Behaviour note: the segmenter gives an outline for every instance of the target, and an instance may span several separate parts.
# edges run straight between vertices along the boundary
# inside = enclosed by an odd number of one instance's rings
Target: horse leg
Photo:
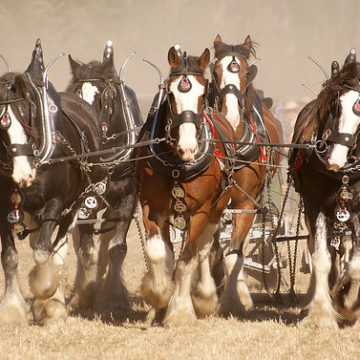
[[[194,294],[193,293],[192,299],[196,314],[200,317],[204,317],[212,314],[215,312],[218,305],[217,288],[216,284],[212,276],[210,268],[209,257],[213,242],[212,239],[217,230],[218,225],[216,224],[209,223],[200,235],[198,249],[198,277]]]
[[[312,254],[313,275],[311,281],[314,282],[312,299],[308,307],[308,316],[301,322],[306,326],[315,326],[321,328],[330,328],[337,329],[337,314],[332,304],[328,279],[331,268],[331,258],[327,246],[327,231],[325,215],[321,212],[319,212],[315,221],[308,221],[311,225],[310,233],[314,234],[314,250]]]
[[[27,317],[28,307],[22,294],[18,278],[17,270],[18,262],[18,256],[12,234],[8,224],[1,223],[1,242],[2,246],[1,259],[5,277],[5,289],[4,294],[0,302],[0,325],[4,325],[22,326],[27,324]]]
[[[198,263],[196,254],[197,255],[199,248],[199,239],[208,221],[208,217],[205,205],[190,219],[188,234],[184,249],[179,258],[175,272],[174,280],[175,286],[174,291],[168,305],[163,324],[168,327],[186,325],[192,323],[196,318],[195,311],[191,296],[191,289],[194,272]],[[211,246],[212,238],[215,228],[210,226],[205,233],[203,238],[202,255],[203,265],[201,263],[203,275],[207,280],[201,280],[196,289],[198,299],[208,299],[211,303],[216,296],[216,287],[214,281],[210,276],[209,267],[205,254],[209,252]],[[205,245],[207,239],[210,244]],[[199,306],[198,311],[202,313]],[[211,234],[210,239],[207,237]]]
[[[56,224],[56,216],[52,217],[50,210],[48,221],[44,221],[41,227],[38,239],[35,246],[33,254],[35,265],[29,275],[29,280],[30,288],[36,298],[34,308],[35,318],[38,320],[44,320],[44,322],[54,321],[66,317],[67,313],[65,305],[65,299],[62,285],[60,280],[63,266],[67,255],[69,228],[75,225],[74,217],[70,214],[61,219],[54,245],[51,244],[51,235],[53,234]]]
[[[74,289],[74,295],[69,305],[74,308],[92,308],[94,304],[96,295],[101,285],[101,279],[105,272],[107,264],[107,259],[102,259],[99,254],[107,252],[108,244],[108,239],[101,238],[93,235],[93,227],[89,225],[84,225],[82,224],[75,227],[72,233],[72,237],[74,245],[75,252],[77,256],[77,268]],[[106,248],[102,252],[100,248]]]
[[[166,241],[166,235],[169,239],[168,226],[165,222],[165,219],[153,220],[153,215],[150,219],[150,209],[148,203],[142,205],[143,213],[143,220],[148,239],[145,248],[149,267],[148,271],[142,279],[141,288],[140,288],[142,296],[146,302],[157,309],[161,309],[166,307],[170,299],[173,292],[173,284],[172,277],[174,262],[174,256],[172,247],[170,241]]]
[[[133,191],[127,195],[121,198],[121,203],[117,210],[118,215],[120,219],[116,225],[115,235],[110,238],[108,252],[109,264],[104,282],[96,300],[96,309],[100,311],[106,310],[111,311],[119,308],[125,314],[130,311],[130,307],[127,290],[124,284],[122,273],[122,267],[127,251],[126,237],[131,223],[137,202],[137,194]]]
[[[253,304],[246,282],[246,277],[243,264],[244,262],[244,257],[243,250],[246,237],[252,223],[254,216],[253,214],[233,214],[233,232],[229,250],[224,259],[225,284],[223,292],[220,299],[219,313],[225,315],[230,314],[236,314],[240,311],[248,310],[252,308]]]
[[[354,230],[353,228],[352,235],[353,239],[349,238],[347,242],[343,240],[344,256],[344,280],[337,290],[334,296],[337,306],[337,308],[341,315],[347,319],[352,321],[356,319],[360,312],[359,309],[359,300],[360,278],[360,235],[359,237],[360,225],[357,216],[355,216],[353,222]]]

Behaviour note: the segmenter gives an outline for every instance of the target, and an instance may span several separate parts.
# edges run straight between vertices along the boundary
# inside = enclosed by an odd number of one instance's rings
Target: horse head
[[[245,39],[244,43],[236,45],[230,45],[223,43],[219,34],[214,41],[215,55],[216,59],[213,70],[212,94],[214,106],[219,108],[220,112],[224,114],[235,129],[240,121],[241,112],[251,110],[252,100],[252,92],[248,90],[252,88],[252,82],[257,73],[257,67],[254,65],[249,66],[248,61],[251,55],[255,56],[254,44],[249,35]]]
[[[66,90],[69,92],[75,93],[86,101],[91,105],[94,105],[100,112],[101,106],[101,97],[105,96],[104,91],[112,82],[118,82],[118,75],[114,63],[114,52],[112,43],[109,39],[105,47],[102,61],[92,61],[86,64],[74,60],[70,54],[68,56],[72,75],[72,79]],[[109,90],[116,91],[113,87]]]
[[[352,49],[347,57],[341,70],[336,60],[332,64],[331,69],[332,76],[324,85],[324,89],[319,95],[317,102],[318,106],[320,123],[320,132],[322,132],[322,143],[326,142],[327,145],[325,155],[327,169],[336,172],[347,164],[355,161],[359,156],[358,136],[360,131],[360,63],[356,61],[355,49]]]
[[[206,48],[200,57],[191,56],[187,56],[186,52],[181,53],[177,51],[175,47],[171,47],[168,53],[168,59],[170,67],[170,71],[167,83],[167,94],[168,106],[166,132],[168,138],[172,139],[172,145],[177,154],[182,161],[189,162],[194,160],[199,148],[198,140],[200,131],[202,124],[202,112],[204,108],[207,94],[208,84],[205,74],[210,58],[210,52]]]
[[[55,122],[60,126],[61,122],[60,102],[57,93],[51,84],[44,80],[44,73],[47,71],[44,66],[40,39],[37,39],[30,64],[24,73],[6,73],[0,79],[0,123],[2,143],[1,155],[6,154],[7,169],[12,169],[12,179],[21,187],[30,186],[35,178],[36,170],[36,164],[44,158],[44,154],[50,155],[54,149],[53,144],[47,141],[56,129]]]

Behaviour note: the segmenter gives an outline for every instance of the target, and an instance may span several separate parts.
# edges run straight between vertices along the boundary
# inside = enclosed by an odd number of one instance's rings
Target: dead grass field
[[[160,327],[145,328],[143,321],[147,310],[138,293],[138,286],[144,270],[144,261],[136,228],[133,223],[130,229],[128,240],[129,250],[124,266],[124,274],[128,288],[131,294],[133,314],[127,319],[121,318],[121,314],[114,314],[112,318],[103,320],[89,313],[71,314],[66,321],[44,327],[33,325],[18,329],[0,328],[0,360],[83,359],[187,359],[263,359],[357,359],[360,352],[360,341],[359,326],[346,327],[336,331],[327,331],[305,328],[297,324],[300,308],[276,305],[256,305],[254,310],[237,319],[233,317],[228,319],[213,317],[203,320],[198,320],[195,325],[171,329]],[[28,286],[27,275],[32,265],[32,255],[27,243],[18,241],[17,245],[20,256],[19,273],[24,294],[28,299],[31,295]],[[71,247],[64,276],[67,292],[69,296],[75,273],[75,256]],[[309,276],[297,272],[296,292],[303,292]],[[0,276],[0,288],[2,292],[4,285],[3,274]],[[252,291],[256,292],[258,287],[252,280]]]

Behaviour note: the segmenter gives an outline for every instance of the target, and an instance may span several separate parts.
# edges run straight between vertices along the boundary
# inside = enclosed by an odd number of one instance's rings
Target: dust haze
[[[313,98],[312,92],[302,86],[303,82],[318,92],[326,76],[306,57],[311,56],[329,72],[331,61],[337,60],[342,64],[351,47],[359,48],[360,23],[358,19],[360,0],[301,0],[183,0],[179,1],[165,0],[31,0],[0,0],[0,9],[2,17],[2,34],[0,38],[0,53],[7,59],[12,71],[24,71],[29,63],[36,39],[41,38],[46,64],[62,51],[83,62],[102,59],[103,51],[107,40],[113,40],[116,66],[118,70],[131,52],[136,50],[136,55],[125,69],[125,82],[135,90],[141,103],[143,116],[146,116],[148,103],[157,90],[159,79],[157,74],[142,58],[148,59],[157,65],[166,76],[168,71],[167,54],[170,47],[178,42],[190,55],[200,55],[206,46],[213,52],[213,41],[217,34],[221,35],[224,42],[237,44],[243,42],[248,33],[257,44],[257,56],[262,60],[257,63],[259,71],[255,81],[256,87],[264,90],[266,96],[270,96],[277,102],[298,102]],[[70,70],[66,55],[49,70],[49,78],[59,91],[64,90],[70,79]],[[0,63],[1,74],[6,71],[5,65]]]

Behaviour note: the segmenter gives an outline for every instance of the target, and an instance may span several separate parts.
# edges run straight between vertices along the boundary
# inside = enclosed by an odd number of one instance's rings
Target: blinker
[[[181,92],[187,92],[191,90],[192,85],[190,81],[186,75],[183,75],[178,85],[178,90]]]
[[[1,118],[1,119],[0,123],[1,127],[5,129],[10,127],[11,123],[11,120],[9,115],[6,111]]]
[[[238,73],[240,70],[240,66],[236,60],[235,61],[235,57],[234,56],[232,60],[229,64],[227,68],[228,70],[229,71],[233,73]]]
[[[360,116],[360,97],[359,97],[354,104],[353,108],[353,112],[358,116]]]

